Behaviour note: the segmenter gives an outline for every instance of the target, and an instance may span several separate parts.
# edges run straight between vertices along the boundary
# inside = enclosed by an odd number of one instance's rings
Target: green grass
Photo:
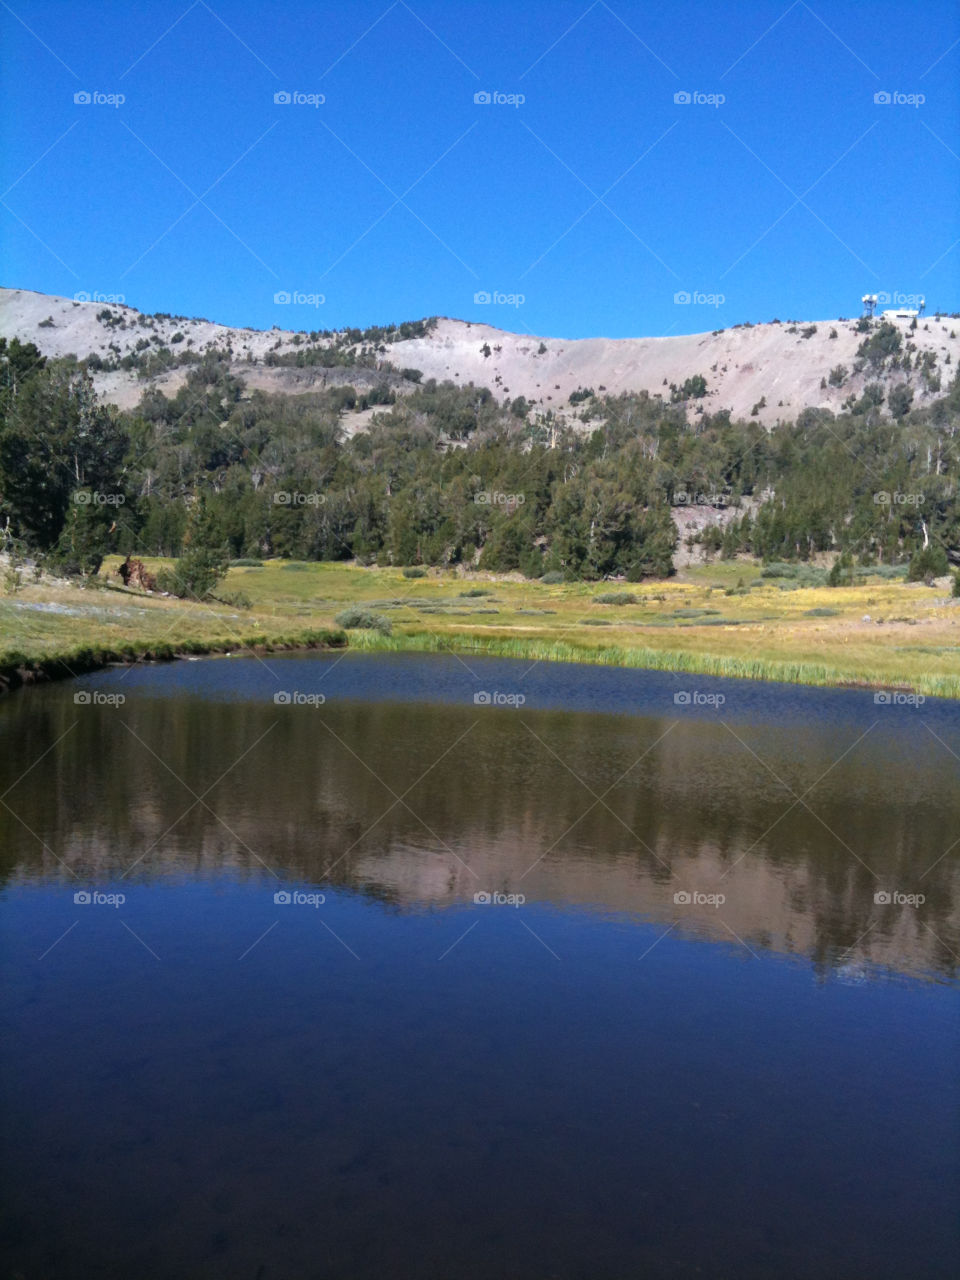
[[[183,639],[176,642],[163,641],[146,646],[131,642],[115,648],[83,645],[63,649],[54,655],[38,656],[14,649],[0,649],[0,685],[6,688],[47,680],[75,677],[110,665],[129,664],[146,661],[171,661],[182,656],[222,654],[235,652],[264,653],[292,650],[345,647],[348,639],[343,631],[311,629],[288,635],[269,636],[261,633],[232,637],[226,640]]]
[[[0,600],[0,667],[61,661],[86,650],[125,655],[173,651],[240,652],[249,641],[264,646],[310,643],[309,636],[336,630],[336,616],[349,608],[389,617],[391,636],[350,629],[348,642],[353,648],[490,653],[533,660],[573,661],[825,685],[891,685],[939,696],[960,697],[960,607],[937,603],[948,591],[881,577],[839,588],[809,587],[792,579],[760,578],[761,566],[738,562],[700,567],[675,578],[612,591],[610,583],[526,581],[518,577],[431,570],[429,576],[409,580],[400,568],[365,568],[350,564],[270,561],[233,566],[218,595],[247,597],[251,607],[240,611],[215,602],[202,605],[120,590],[115,559],[100,574],[109,591],[33,583]],[[750,592],[727,595],[742,578]],[[164,562],[150,559],[148,566],[154,573]]]
[[[368,632],[357,636],[353,647],[369,651],[455,652],[466,655],[473,653],[536,661],[549,661],[623,667],[822,686],[874,685],[873,681],[852,679],[842,670],[825,664],[804,662],[784,662],[700,654],[681,650],[661,650],[607,646],[589,647],[568,642],[519,639],[481,638],[453,644],[445,637],[428,633],[411,633],[382,637]],[[913,688],[928,695],[955,698],[960,694],[960,681],[955,677],[911,677],[905,670],[899,679],[890,680],[890,684]]]

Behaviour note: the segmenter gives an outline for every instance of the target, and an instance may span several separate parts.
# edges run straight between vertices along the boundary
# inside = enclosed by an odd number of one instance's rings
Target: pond
[[[0,924],[2,939],[3,1274],[53,1278],[471,1278],[620,1280],[624,1277],[944,1277],[957,1274],[960,1128],[960,704],[853,690],[820,690],[659,673],[470,657],[346,654],[225,658],[117,669],[12,695],[0,705]]]

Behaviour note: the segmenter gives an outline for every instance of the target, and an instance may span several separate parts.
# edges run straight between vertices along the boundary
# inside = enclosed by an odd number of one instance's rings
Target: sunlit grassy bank
[[[278,612],[264,613],[148,595],[111,586],[107,577],[100,588],[41,584],[24,586],[20,591],[0,597],[0,683],[8,687],[40,678],[61,678],[97,669],[114,662],[173,659],[179,655],[276,651],[281,649],[343,647],[347,636],[338,628],[311,625]]]
[[[863,685],[883,687],[892,686],[907,688],[933,696],[960,697],[960,679],[956,676],[908,676],[904,671],[860,676],[840,667],[820,663],[741,658],[680,650],[616,646],[591,646],[535,638],[475,637],[453,644],[448,637],[429,633],[411,633],[384,637],[367,631],[351,637],[352,647],[366,650],[456,652],[466,657],[471,653],[539,661],[574,662],[737,678],[826,686]]]
[[[351,629],[348,642],[354,648],[485,653],[526,659],[572,661],[821,685],[857,684],[901,687],[936,696],[960,697],[960,610],[943,585],[932,587],[876,578],[850,587],[798,587],[793,581],[760,577],[760,566],[729,562],[700,568],[668,582],[551,584],[488,575],[430,571],[422,577],[407,577],[398,569],[275,561],[233,567],[217,594],[241,604],[187,602],[119,590],[113,560],[100,573],[101,589],[32,584],[0,600],[0,666],[51,663],[90,651],[108,651],[116,658],[337,643],[335,615],[354,603],[390,620],[390,635]]]

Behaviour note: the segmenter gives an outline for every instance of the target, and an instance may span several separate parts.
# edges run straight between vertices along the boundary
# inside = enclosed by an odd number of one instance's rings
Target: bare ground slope
[[[889,387],[906,380],[920,405],[932,395],[916,370],[852,374],[862,337],[851,320],[823,320],[798,324],[762,324],[706,333],[655,338],[607,339],[565,339],[513,333],[486,325],[443,318],[428,336],[390,344],[382,357],[396,366],[422,369],[424,377],[489,386],[500,398],[523,396],[539,407],[572,414],[568,396],[580,387],[613,393],[643,390],[669,398],[670,388],[699,373],[707,379],[708,394],[702,405],[709,410],[729,409],[735,418],[753,416],[766,425],[792,418],[808,405],[840,411],[844,400],[874,378]],[[128,355],[146,338],[154,349],[164,346],[172,351],[230,349],[235,369],[251,387],[297,394],[344,380],[364,384],[377,375],[360,369],[280,368],[262,364],[269,351],[291,352],[310,341],[301,333],[297,344],[294,331],[238,329],[198,319],[143,317],[133,308],[97,301],[85,302],[22,290],[0,289],[0,336],[30,341],[51,356]],[[917,352],[931,351],[945,388],[960,360],[959,321],[928,315],[911,331],[907,320],[896,321],[906,342],[915,343]],[[95,383],[105,399],[126,408],[136,404],[147,384],[131,371],[98,372]],[[186,370],[177,367],[152,383],[171,395],[185,380]],[[841,386],[821,385],[839,364],[851,374]],[[98,317],[106,309],[123,318],[126,327],[111,326]],[[804,338],[804,330],[815,324],[816,331]]]

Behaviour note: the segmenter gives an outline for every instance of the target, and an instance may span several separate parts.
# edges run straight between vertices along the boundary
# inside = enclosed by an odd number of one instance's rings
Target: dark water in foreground
[[[960,704],[877,705],[870,694],[496,660],[355,655],[206,661],[107,673],[14,696],[0,706],[0,925],[3,935],[3,1277],[276,1280],[406,1277],[619,1280],[624,1277],[944,1277],[958,1274],[960,1174]]]

